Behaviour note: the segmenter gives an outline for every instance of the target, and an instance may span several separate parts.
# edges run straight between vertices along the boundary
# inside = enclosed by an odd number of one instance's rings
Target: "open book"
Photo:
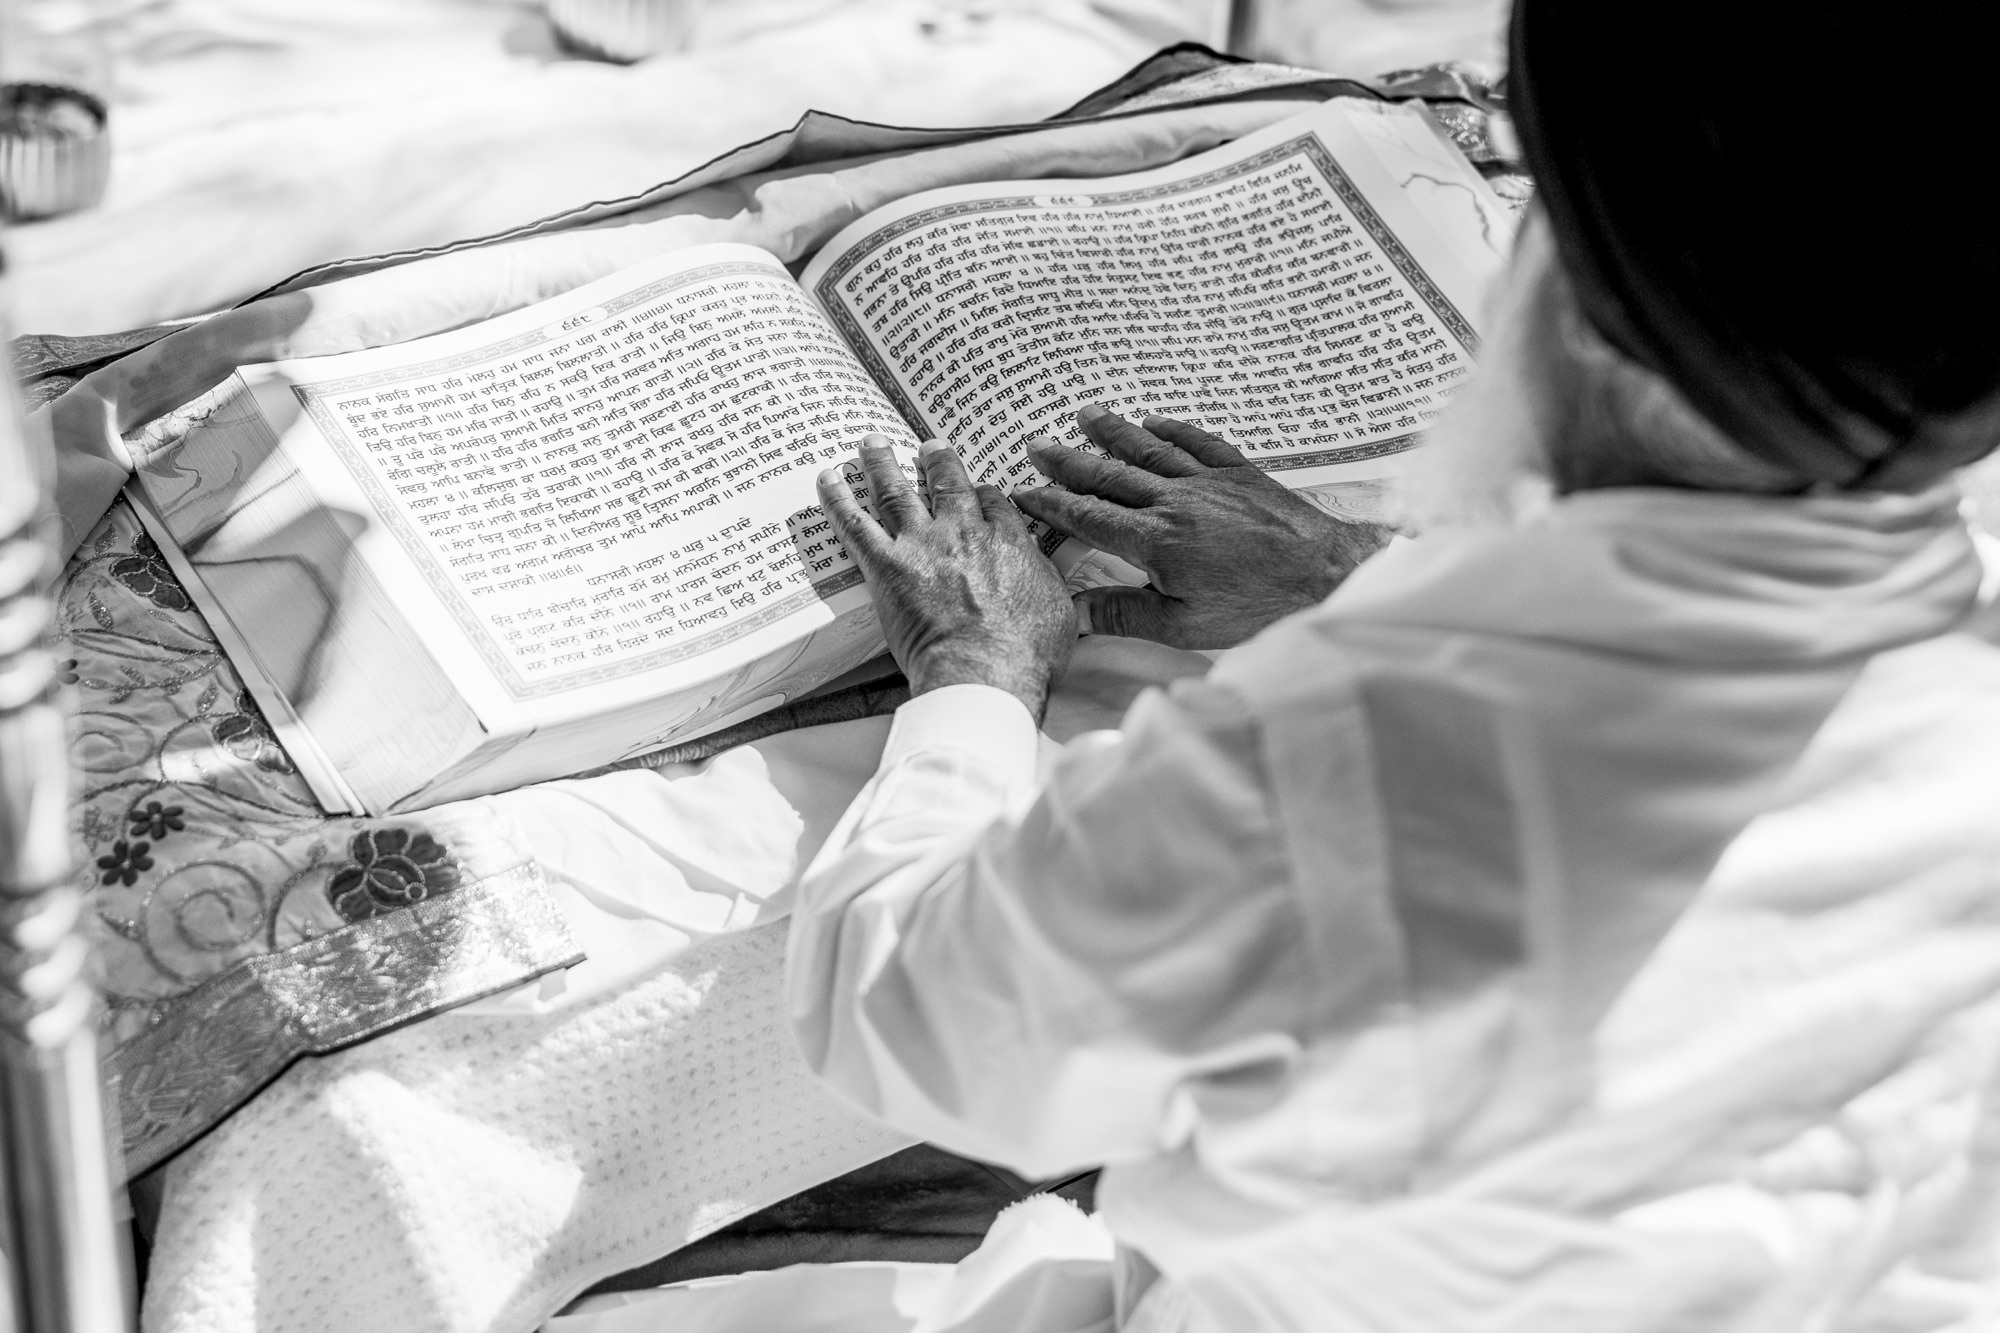
[[[1032,478],[1022,445],[1034,433],[1070,434],[1075,408],[1093,402],[1184,418],[1230,438],[1262,467],[1332,503],[1391,474],[1475,352],[1475,302],[1505,250],[1509,216],[1420,110],[1342,100],[1168,168],[1112,179],[996,183],[923,192],[861,218],[824,246],[799,279],[763,250],[718,244],[666,254],[532,307],[438,336],[368,351],[254,367],[155,425],[138,442],[137,506],[326,808],[382,814],[579,771],[706,733],[809,692],[884,651],[865,586],[815,505],[814,477],[874,431],[913,449],[920,435],[949,438],[979,477],[1007,487]],[[1057,563],[1072,571],[1088,552],[1060,550]]]

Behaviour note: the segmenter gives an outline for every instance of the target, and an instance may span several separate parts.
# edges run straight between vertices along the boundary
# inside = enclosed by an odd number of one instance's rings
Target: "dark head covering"
[[[1508,97],[1562,259],[1587,314],[1614,346],[1672,381],[1705,416],[1744,449],[1813,481],[1865,487],[1914,485],[1986,454],[2000,438],[2000,74],[1994,0],[1516,0]]]

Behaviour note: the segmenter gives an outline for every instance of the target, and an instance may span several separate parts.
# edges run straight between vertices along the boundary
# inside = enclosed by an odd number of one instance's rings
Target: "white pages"
[[[1289,486],[1305,488],[1390,476],[1473,361],[1480,297],[1511,245],[1512,216],[1429,118],[1417,108],[1342,99],[1168,168],[1108,179],[988,183],[926,192],[869,214],[825,246],[801,278],[898,407],[923,433],[948,438],[978,471],[1002,485],[1035,480],[1021,443],[1038,432],[1073,439],[1069,422],[1077,407],[1101,401],[1132,417],[1152,412],[1200,424],[1228,438]]]
[[[881,650],[859,574],[814,508],[814,476],[873,430],[911,446],[914,437],[781,265],[763,250],[719,244],[672,253],[511,315],[403,345],[257,368],[180,413],[169,466],[144,469],[140,482],[213,620],[233,621],[239,664],[276,726],[306,729],[302,766],[328,809],[396,810],[590,766],[708,731],[806,692]]]

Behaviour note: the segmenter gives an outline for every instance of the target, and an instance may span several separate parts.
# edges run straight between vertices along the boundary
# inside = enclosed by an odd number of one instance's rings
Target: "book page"
[[[1295,487],[1383,475],[1419,438],[1477,351],[1476,304],[1509,244],[1509,218],[1475,173],[1416,110],[1343,100],[1163,170],[1104,180],[1015,182],[928,192],[861,219],[822,250],[802,279],[914,427],[949,439],[980,474],[1005,486],[1035,479],[1021,444],[1037,432],[1070,437],[1075,408],[1101,401],[1126,414],[1158,413],[1199,424],[1231,440],[1259,466]]]
[[[286,444],[321,495],[360,499],[507,697],[523,701],[646,675],[645,690],[662,689],[661,669],[680,679],[730,668],[831,620],[826,600],[862,581],[815,507],[814,476],[826,464],[851,459],[859,436],[877,430],[908,446],[914,438],[811,302],[771,255],[728,244],[670,254],[514,315],[409,345],[276,366],[329,450]]]

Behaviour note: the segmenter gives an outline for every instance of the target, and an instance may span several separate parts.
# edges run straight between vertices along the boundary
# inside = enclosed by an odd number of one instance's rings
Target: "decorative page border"
[[[1414,447],[1423,437],[1413,432],[1381,440],[1310,453],[1289,455],[1268,461],[1252,460],[1259,469],[1268,472],[1287,471],[1347,462],[1356,462],[1398,454]]]
[[[496,358],[523,353],[553,339],[543,327],[475,349],[412,365],[292,387],[294,392],[349,473],[509,696],[516,700],[540,697],[626,677],[706,653],[768,626],[862,581],[858,568],[831,575],[759,607],[749,616],[619,662],[589,665],[542,680],[526,681],[472,604],[379,479],[324,399],[465,369]],[[797,286],[781,267],[749,261],[724,261],[678,272],[599,303],[610,317],[695,283],[739,275],[752,275]]]
[[[1478,334],[1385,222],[1316,134],[1307,133],[1229,165],[1175,182],[1089,195],[1095,205],[1108,207],[1195,192],[1300,156],[1310,163],[1468,355],[1477,351]],[[876,249],[906,233],[957,216],[1034,205],[1034,195],[1012,195],[990,199],[959,201],[912,213],[866,236],[823,274],[815,290],[820,304],[868,371],[917,434],[928,434],[920,413],[838,293],[838,284]],[[1256,466],[1267,472],[1366,460],[1408,450],[1419,437],[1405,436],[1276,459],[1252,459]]]

